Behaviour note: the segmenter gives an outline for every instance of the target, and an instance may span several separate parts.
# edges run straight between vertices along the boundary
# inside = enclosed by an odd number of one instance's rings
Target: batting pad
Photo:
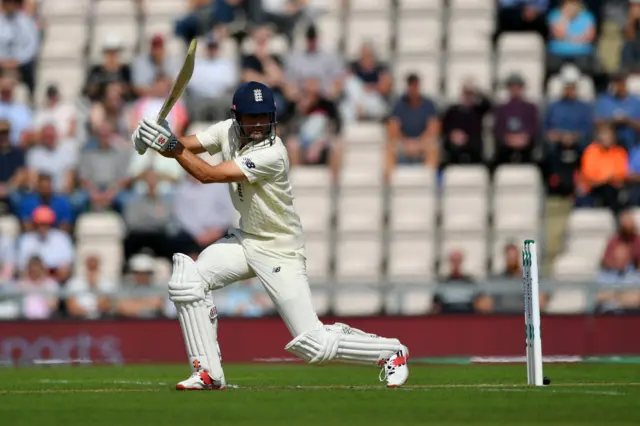
[[[292,353],[311,364],[322,364],[333,361],[371,365],[377,365],[380,360],[386,359],[405,347],[396,339],[384,338],[350,327],[345,324],[338,323],[301,334],[291,341],[284,349]]]

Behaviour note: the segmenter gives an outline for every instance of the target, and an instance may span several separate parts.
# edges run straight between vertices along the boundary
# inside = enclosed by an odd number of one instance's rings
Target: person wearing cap
[[[239,81],[238,70],[233,60],[221,56],[219,41],[215,36],[211,35],[207,39],[205,56],[196,61],[193,74],[187,87],[187,105],[191,118],[195,121],[220,121],[229,117],[229,104],[234,91]]]
[[[22,80],[27,86],[33,99],[35,84],[35,60],[40,47],[40,35],[36,21],[23,10],[24,0],[2,0],[0,6],[0,74],[9,71],[19,71]]]
[[[34,127],[39,128],[46,124],[52,124],[56,126],[57,131],[61,138],[67,139],[71,139],[75,138],[76,134],[77,117],[78,113],[74,105],[67,102],[63,102],[58,86],[55,84],[50,84],[47,88],[45,102],[44,106],[36,110],[34,122]]]
[[[56,221],[56,216],[54,211],[48,206],[39,206],[33,211],[31,220],[34,225],[34,230],[25,233],[21,235],[18,241],[18,249],[17,264],[20,271],[24,271],[27,265],[29,259],[33,256],[37,256],[41,258],[46,268],[51,271],[54,277],[60,282],[64,282],[69,278],[75,257],[75,250],[70,236],[68,233],[53,227]]]
[[[628,10],[626,18],[626,24],[624,28],[624,44],[621,57],[622,66],[626,69],[631,69],[635,71],[640,70],[640,0],[629,0]]]
[[[607,124],[613,126],[619,144],[623,145],[628,150],[632,148],[637,142],[640,129],[640,97],[628,92],[627,81],[627,74],[622,71],[611,76],[610,85],[608,93],[602,93],[597,97],[595,105],[595,119],[597,125]]]
[[[25,156],[24,151],[16,147],[12,146],[9,140],[10,124],[7,120],[0,120],[0,213],[9,211],[10,205],[10,200],[17,190],[24,188],[27,182],[27,175],[25,165]]]
[[[154,291],[153,282],[155,267],[155,262],[153,258],[146,254],[141,253],[132,256],[129,262],[129,267],[131,274],[130,281],[127,286],[119,292],[120,297],[116,304],[116,315],[123,317],[136,318],[144,317],[145,318],[156,317],[160,315],[164,307],[164,298],[159,291]]]
[[[159,34],[154,34],[150,40],[148,52],[142,54],[135,59],[132,65],[132,84],[135,95],[141,97],[149,95],[156,77],[159,74],[170,76],[176,75],[180,68],[180,64],[176,62],[174,58],[167,54],[164,35]]]
[[[129,65],[121,62],[120,54],[123,49],[122,40],[116,35],[110,35],[102,42],[103,59],[102,63],[92,66],[88,72],[84,89],[84,94],[92,101],[98,101],[102,99],[105,93],[105,88],[107,84],[115,82],[122,84],[125,98],[129,99],[131,92],[131,70]]]
[[[533,161],[533,149],[540,132],[540,127],[538,107],[534,104],[526,100],[524,90],[525,82],[521,75],[517,73],[510,74],[505,82],[508,90],[508,101],[498,106],[495,111],[495,118],[494,135],[496,143],[496,153],[494,159],[495,166],[506,163],[529,163]]]
[[[30,107],[18,101],[14,97],[14,91],[17,84],[16,78],[10,73],[4,75],[0,75],[0,119],[10,121],[10,133],[9,135],[12,145],[17,146],[22,142],[23,134],[31,127],[33,120],[33,114]]]

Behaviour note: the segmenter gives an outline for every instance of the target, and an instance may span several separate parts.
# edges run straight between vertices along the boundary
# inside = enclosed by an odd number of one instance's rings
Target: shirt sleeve
[[[36,24],[34,20],[26,15],[23,15],[23,18],[21,22],[24,31],[21,32],[20,43],[20,47],[16,52],[16,60],[23,65],[33,60],[36,56],[38,52],[40,41],[40,35]]]
[[[279,151],[273,148],[265,148],[237,158],[234,160],[251,183],[269,178],[275,176],[284,170],[284,161]]]
[[[606,119],[611,117],[611,110],[606,99],[601,97],[597,99],[594,109],[594,115],[596,119]]]
[[[230,127],[229,120],[216,123],[205,130],[196,134],[197,138],[206,151],[213,155],[218,154],[221,150],[223,137],[228,137],[228,131]]]

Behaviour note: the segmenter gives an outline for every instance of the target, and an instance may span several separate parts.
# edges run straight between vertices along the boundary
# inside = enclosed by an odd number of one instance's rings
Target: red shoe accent
[[[393,359],[393,365],[396,367],[401,366],[406,364],[406,357],[404,356],[397,356],[397,357]]]

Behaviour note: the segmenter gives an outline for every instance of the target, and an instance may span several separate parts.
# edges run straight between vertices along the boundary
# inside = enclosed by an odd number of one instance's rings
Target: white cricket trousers
[[[290,332],[295,337],[305,332],[323,327],[312,305],[310,288],[306,272],[306,259],[302,251],[289,254],[289,255],[256,247],[254,242],[244,240],[244,246],[236,235],[229,235],[224,237],[205,249],[197,259],[196,264],[203,278],[212,290],[222,288],[237,281],[241,281],[256,277],[260,280]]]

